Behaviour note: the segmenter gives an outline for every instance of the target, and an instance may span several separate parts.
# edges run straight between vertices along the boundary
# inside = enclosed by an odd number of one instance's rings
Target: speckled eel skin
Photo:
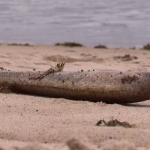
[[[0,83],[1,91],[6,88],[11,91],[19,93],[50,97],[65,98],[75,100],[86,100],[94,102],[100,102],[100,101],[108,103],[132,103],[146,100],[150,99],[150,73],[134,73],[128,72],[106,71],[91,71],[83,72],[85,71],[75,72],[59,72],[50,74],[46,76],[41,80],[35,79],[37,80],[30,79],[30,77],[39,75],[39,72],[22,72],[4,71],[0,71]]]

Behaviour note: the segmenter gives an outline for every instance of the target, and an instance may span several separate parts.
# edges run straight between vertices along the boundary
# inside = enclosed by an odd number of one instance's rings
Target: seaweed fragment
[[[145,50],[150,50],[150,44],[149,43],[145,45],[144,45],[142,49]]]
[[[64,43],[56,43],[55,46],[61,46],[74,47],[82,47],[83,45],[79,43],[73,42],[66,42]]]
[[[7,70],[5,68],[1,67],[0,66],[0,70]]]
[[[52,74],[53,73],[62,71],[65,65],[65,63],[59,63],[54,67],[52,67],[46,71],[42,74],[38,75],[40,76],[35,77],[31,77],[28,79],[34,80],[38,79],[41,80],[42,79],[49,74]]]
[[[103,123],[105,127],[106,126],[113,127],[117,126],[121,126],[127,128],[131,128],[136,126],[134,124],[132,125],[127,122],[121,122],[116,119],[115,120],[113,119],[107,122],[105,120],[101,120],[96,123],[96,126],[102,126]]]
[[[11,43],[7,45],[12,46],[32,46],[28,43],[23,44],[19,43],[21,44],[15,43]]]
[[[137,59],[139,58],[135,56],[131,56],[130,54],[126,54],[123,56],[114,56],[113,58],[114,60],[118,60],[118,59],[122,61],[130,61],[136,59]]]
[[[93,48],[96,48],[107,49],[107,46],[103,45],[99,45],[101,44],[98,45]]]

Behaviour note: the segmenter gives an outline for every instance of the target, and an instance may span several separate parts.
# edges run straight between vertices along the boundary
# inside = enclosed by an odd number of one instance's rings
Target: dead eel
[[[4,71],[0,71],[0,90],[7,88],[9,90],[18,93],[28,94],[41,96],[45,96],[59,98],[65,98],[75,100],[86,100],[94,102],[99,102],[101,101],[107,103],[131,103],[138,102],[150,99],[150,73],[146,72],[134,73],[130,72],[108,71],[90,71],[84,72],[86,71],[74,72],[61,72],[53,73],[49,74],[39,81],[38,79],[34,80],[29,78],[39,75],[39,72],[22,72]]]

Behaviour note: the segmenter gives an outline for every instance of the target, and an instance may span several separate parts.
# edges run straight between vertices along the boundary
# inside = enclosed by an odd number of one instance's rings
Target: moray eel
[[[94,71],[90,71],[84,72],[86,71],[74,72],[61,72],[53,73],[49,74],[40,80],[36,79],[37,80],[30,79],[30,77],[38,76],[40,72],[22,72],[4,71],[0,71],[0,90],[2,91],[7,88],[9,90],[18,93],[29,94],[34,95],[51,97],[60,98],[65,98],[75,100],[86,100],[94,102],[99,102],[101,101],[107,103],[131,103],[138,102],[150,99],[150,73],[141,73],[143,72],[137,73],[126,72],[110,71],[96,71],[92,70]]]

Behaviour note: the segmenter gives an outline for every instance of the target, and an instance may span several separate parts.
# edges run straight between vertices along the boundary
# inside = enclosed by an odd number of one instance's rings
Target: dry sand
[[[150,149],[150,123],[149,119],[150,115],[150,101],[148,101],[132,104],[125,105],[115,104],[106,104],[101,102],[95,103],[84,101],[73,101],[61,98],[49,98],[17,94],[4,94],[0,93],[0,149],[13,149],[18,150],[20,149],[25,150],[29,149],[50,150],[54,149],[57,150],[92,150],[96,149],[103,150],[141,150]],[[47,70],[52,65],[56,64],[57,61],[66,61],[67,63],[63,71],[78,71],[82,69],[85,70],[109,70],[132,71],[142,71],[140,72],[150,71],[150,52],[142,50],[120,49],[96,49],[84,47],[82,48],[71,48],[59,46],[14,46],[0,45],[0,67],[12,70],[25,70],[32,71],[33,69],[40,70]],[[137,125],[134,128],[95,126],[98,121],[102,119],[109,121],[112,117],[121,121],[125,121]],[[129,54],[138,58],[127,61],[120,59],[114,59],[113,56],[124,56],[125,54]]]

